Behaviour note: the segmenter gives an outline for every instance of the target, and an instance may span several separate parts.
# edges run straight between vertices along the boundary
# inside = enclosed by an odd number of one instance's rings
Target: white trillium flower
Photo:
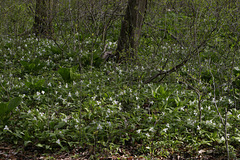
[[[100,101],[96,101],[98,106],[99,105],[102,103]]]
[[[76,83],[77,82],[73,81],[73,85],[76,85]]]
[[[148,133],[145,134],[147,135],[145,136],[150,137],[150,134]]]
[[[99,130],[100,129],[101,131],[102,127],[100,124],[99,125],[98,123],[97,129]]]
[[[5,124],[4,130],[9,130],[8,126],[6,125]]]
[[[67,118],[64,118],[63,121],[67,123]]]
[[[55,142],[60,145],[61,145],[61,143],[59,139]]]
[[[148,130],[151,132],[154,132],[154,127],[152,127]]]
[[[164,128],[163,130],[165,133],[168,129],[169,128]]]
[[[117,105],[118,103],[119,102],[115,100],[114,99],[113,104]]]
[[[140,133],[141,133],[141,129],[139,129],[135,132]]]
[[[76,96],[79,96],[79,92],[77,90],[75,93]]]

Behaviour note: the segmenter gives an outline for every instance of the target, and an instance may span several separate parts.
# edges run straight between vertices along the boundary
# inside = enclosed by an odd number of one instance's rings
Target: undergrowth
[[[13,106],[0,120],[0,141],[24,147],[25,150],[29,149],[54,152],[59,151],[69,151],[78,148],[80,153],[87,151],[90,158],[113,156],[140,156],[169,158],[179,154],[184,158],[197,157],[207,154],[213,156],[223,155],[225,144],[223,125],[220,120],[213,101],[214,95],[210,86],[203,83],[197,85],[206,93],[201,103],[201,119],[199,119],[199,100],[195,91],[182,84],[175,72],[162,81],[145,84],[144,81],[158,72],[145,60],[144,54],[140,56],[141,61],[137,64],[118,64],[111,61],[105,62],[100,59],[101,52],[96,50],[93,66],[91,63],[91,54],[88,50],[82,51],[60,50],[52,40],[32,38],[18,39],[2,38],[0,53],[1,57],[0,66],[0,93],[1,107],[9,105],[13,97],[21,97],[21,103],[17,107]],[[228,110],[228,133],[231,157],[236,157],[239,150],[240,134],[239,130],[240,118],[240,111],[233,107]],[[233,104],[232,98],[225,96],[218,102],[224,105]],[[80,57],[83,62],[80,66],[76,57]],[[161,56],[157,56],[156,62],[162,61]],[[168,48],[170,44],[166,43],[162,50]],[[108,42],[113,48],[116,42]],[[211,78],[203,76],[203,81]],[[224,112],[224,108],[220,108],[220,112]],[[184,67],[181,74],[186,72]]]

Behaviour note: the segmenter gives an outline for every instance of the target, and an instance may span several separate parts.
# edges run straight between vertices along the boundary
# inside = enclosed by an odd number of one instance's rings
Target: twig
[[[162,70],[158,73],[143,83],[146,83],[144,84],[149,83],[156,78],[161,75],[165,74],[169,74],[176,71],[187,63],[189,59],[190,60],[196,53],[198,53],[197,51],[204,45],[206,44],[212,34],[217,28],[214,28],[209,35],[208,38],[203,41],[199,46],[194,49],[194,51],[190,52],[185,59],[186,60],[184,60],[180,63],[177,65],[166,71],[162,71]]]
[[[185,79],[182,77],[184,81],[179,81],[180,82],[184,84],[194,91],[197,95],[198,99],[198,103],[199,115],[199,122],[201,122],[202,115],[201,108],[201,95],[202,95],[200,91],[198,91],[200,90],[194,87],[190,84],[186,82],[185,83]]]
[[[180,42],[180,40],[166,29],[161,29],[160,27],[160,29],[154,26],[148,22],[146,22],[144,23],[151,27],[155,29],[158,29],[159,31],[163,31],[171,36],[177,43],[181,45],[181,47],[184,47],[184,43]]]
[[[225,108],[225,121],[224,121],[222,116],[218,108],[218,107],[216,99],[216,86],[214,77],[211,71],[210,69],[210,71],[213,81],[214,97],[213,102],[219,116],[222,124],[223,124],[224,128],[224,135],[226,148],[228,159],[229,160],[229,149],[228,144],[227,129],[227,108]]]

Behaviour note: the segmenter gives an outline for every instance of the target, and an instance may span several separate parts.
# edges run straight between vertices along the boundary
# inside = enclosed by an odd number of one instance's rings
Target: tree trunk
[[[127,59],[136,59],[137,54],[137,50],[139,43],[141,33],[141,29],[143,24],[145,14],[147,6],[147,0],[128,0],[128,5],[127,7],[125,16],[123,21],[122,21],[120,34],[116,51],[117,62],[120,58]]]
[[[35,18],[35,21],[33,27],[33,32],[37,35],[35,36],[46,37],[51,37],[52,33],[52,21],[51,4],[51,0],[36,0]]]

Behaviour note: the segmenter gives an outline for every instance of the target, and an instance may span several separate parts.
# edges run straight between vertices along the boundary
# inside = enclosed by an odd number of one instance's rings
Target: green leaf
[[[74,80],[71,79],[70,70],[69,68],[60,68],[58,71],[58,72],[61,76],[65,83],[70,83]]]
[[[20,61],[20,62],[23,66],[26,70],[28,67],[28,62],[24,61]]]
[[[0,104],[0,117],[1,115],[0,120],[4,114],[5,115],[8,109],[8,104],[3,102],[1,103]]]
[[[35,67],[35,65],[36,64],[32,63],[30,64],[29,65],[29,71],[33,71]]]
[[[2,120],[8,118],[7,115],[21,103],[21,98],[19,97],[17,97],[12,99],[8,102],[10,103],[0,103],[0,119]]]
[[[76,73],[78,66],[74,66],[71,68],[60,68],[58,71],[58,72],[61,76],[65,83],[72,83],[73,81],[74,80],[80,78],[80,74]]]
[[[70,76],[71,80],[75,80],[79,78],[80,78],[80,74],[76,73],[78,66],[73,66],[75,67],[70,68]]]
[[[44,145],[39,143],[35,146],[40,147],[42,148]]]
[[[57,129],[62,128],[64,125],[65,127],[65,122],[60,122],[53,128]]]
[[[22,100],[20,97],[16,97],[12,99],[11,99],[8,105],[8,109],[7,113],[11,112],[11,111],[17,107],[19,104],[20,106],[20,104]]]
[[[24,144],[24,146],[26,146],[30,143],[32,143],[32,141],[25,141]]]

